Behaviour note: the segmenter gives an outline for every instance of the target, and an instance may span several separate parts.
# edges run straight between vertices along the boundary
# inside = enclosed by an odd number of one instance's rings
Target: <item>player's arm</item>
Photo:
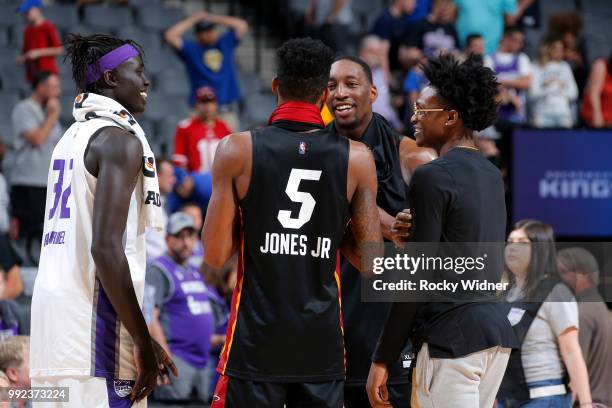
[[[95,264],[97,276],[115,311],[134,341],[136,365],[138,372],[138,377],[131,398],[140,401],[154,390],[159,372],[157,354],[136,296],[131,277],[129,265],[122,244],[128,213],[131,195],[142,167],[143,150],[141,142],[133,135],[125,130],[114,127],[104,128],[91,142],[85,154],[85,166],[90,173],[97,177],[97,181],[93,212],[93,227],[91,253]]]
[[[216,276],[222,273],[223,267],[237,249],[239,242],[239,232],[240,222],[238,204],[238,195],[236,187],[236,180],[243,174],[246,167],[247,155],[251,154],[250,136],[248,132],[229,135],[221,141],[216,150],[212,171],[212,194],[209,202],[202,235],[203,245],[206,249],[202,268],[204,276]]]
[[[167,341],[166,337],[163,331],[163,329],[159,320],[160,313],[160,309],[158,307],[154,307],[152,317],[151,323],[149,324],[149,328],[150,334],[153,339],[158,342],[161,347],[165,350],[168,355],[172,355],[171,354]]]
[[[131,195],[142,167],[142,158],[143,152],[141,143],[135,136],[124,130],[114,127],[103,129],[91,143],[85,159],[87,169],[97,177],[97,182],[93,214],[93,238],[91,251],[100,281],[120,319],[136,343],[149,342],[149,336],[145,321],[140,309],[133,286],[128,262],[122,245],[123,235],[125,230]]]
[[[361,264],[361,248],[362,244],[381,243],[382,237],[376,201],[377,187],[376,170],[373,157],[371,153],[364,144],[350,140],[347,188],[347,196],[350,202],[351,220],[349,225],[350,229],[341,246],[342,254],[364,275],[369,275],[373,272],[368,268],[364,269]]]

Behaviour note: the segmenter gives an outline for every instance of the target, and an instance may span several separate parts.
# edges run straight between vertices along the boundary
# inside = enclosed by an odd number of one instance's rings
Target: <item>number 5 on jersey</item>
[[[306,180],[319,181],[322,171],[318,170],[297,169],[293,168],[291,171],[285,191],[289,198],[294,202],[301,203],[299,213],[297,218],[292,218],[290,210],[279,210],[277,218],[283,227],[289,229],[299,229],[311,219],[316,202],[310,193],[302,192],[298,190],[301,180]]]

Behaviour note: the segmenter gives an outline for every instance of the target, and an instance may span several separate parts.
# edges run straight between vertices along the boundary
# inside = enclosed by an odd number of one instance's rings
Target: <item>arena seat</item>
[[[60,32],[68,32],[75,26],[79,25],[79,18],[77,9],[74,5],[56,4],[45,7],[44,12],[45,17],[55,25]]]
[[[189,95],[191,90],[189,80],[186,75],[185,70],[178,66],[177,69],[169,70],[165,70],[159,73],[157,77],[157,82],[155,87],[157,91],[167,95],[181,96],[185,98]]]
[[[117,31],[117,35],[121,38],[127,39],[131,39],[141,45],[144,49],[145,55],[149,52],[154,50],[158,50],[161,46],[162,42],[161,33],[157,33],[148,31],[132,26],[122,28]]]
[[[100,29],[98,28],[113,30],[117,31],[119,29],[130,25],[133,23],[132,10],[128,7],[115,6],[99,5],[87,6],[84,10],[84,23],[89,26],[95,29]]]
[[[168,28],[184,18],[184,14],[182,10],[177,8],[167,7],[159,5],[152,4],[145,7],[136,8],[136,19],[139,25],[145,28],[153,30],[164,30]]]

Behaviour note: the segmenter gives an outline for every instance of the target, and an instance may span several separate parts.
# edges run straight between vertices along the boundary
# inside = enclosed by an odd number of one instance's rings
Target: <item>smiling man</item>
[[[330,131],[363,143],[372,151],[375,161],[378,182],[377,203],[383,233],[385,240],[398,240],[394,229],[395,215],[408,207],[406,187],[416,167],[435,158],[433,150],[417,147],[415,141],[398,133],[381,115],[372,112],[372,107],[377,95],[377,90],[372,81],[372,72],[366,62],[357,57],[341,57],[332,64],[328,85],[329,95],[327,102],[335,119],[328,127]],[[361,278],[359,272],[344,258],[341,264],[342,296],[342,309],[345,326],[345,338],[347,374],[344,404],[347,408],[367,406],[368,400],[365,390],[371,355],[390,309],[390,303],[361,303]],[[389,383],[390,399],[394,406],[410,406],[410,384],[409,371],[399,359],[391,368]],[[408,215],[402,215],[401,223],[409,220]],[[409,354],[409,343],[406,351],[403,355]]]
[[[496,118],[497,106],[495,100],[498,84],[493,72],[471,57],[460,63],[450,56],[442,56],[423,65],[423,71],[430,84],[420,92],[412,117],[417,145],[433,148],[440,157],[418,168],[412,178],[408,195],[412,217],[411,241],[429,243],[456,243],[452,249],[462,247],[461,243],[504,242],[506,222],[503,181],[500,172],[474,147],[473,134],[491,125]],[[418,303],[394,303],[374,354],[367,385],[369,398],[373,407],[390,406],[387,384],[388,372],[397,359],[407,339],[412,338],[415,350],[419,350],[413,379],[412,406],[424,406],[474,408],[492,406],[510,355],[511,348],[518,345],[509,322],[498,304],[461,300],[457,296],[443,301],[433,301]],[[449,245],[438,245],[440,257]]]
[[[67,39],[67,50],[72,63],[74,81],[81,92],[75,100],[73,112],[76,121],[62,137],[53,151],[49,172],[44,227],[44,238],[32,300],[30,373],[33,387],[69,387],[69,401],[57,402],[55,406],[110,407],[146,407],[146,398],[160,381],[167,382],[168,369],[176,370],[170,358],[150,336],[141,310],[145,275],[145,226],[161,228],[162,219],[160,198],[154,158],[143,131],[132,115],[144,112],[149,82],[145,75],[141,48],[133,42],[104,35],[85,36],[73,35]]]

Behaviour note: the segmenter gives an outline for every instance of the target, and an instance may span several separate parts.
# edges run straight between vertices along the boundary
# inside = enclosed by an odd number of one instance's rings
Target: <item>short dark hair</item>
[[[469,34],[466,38],[466,46],[468,46],[472,43],[471,42],[477,39],[481,39],[483,38],[481,34],[477,33],[471,33],[473,34]]]
[[[510,36],[516,33],[518,33],[523,34],[523,30],[520,27],[516,26],[507,26],[504,28],[503,37],[505,37]]]
[[[355,63],[359,65],[362,69],[366,77],[370,84],[373,84],[373,76],[372,71],[369,65],[362,59],[358,57],[349,55],[344,55],[346,56],[341,56],[335,59],[334,62],[340,61],[343,60],[347,60]]]
[[[103,55],[125,44],[129,44],[135,47],[144,60],[144,53],[142,48],[139,44],[132,40],[119,38],[103,34],[97,34],[89,36],[83,36],[76,34],[68,34],[65,42],[66,54],[64,60],[70,58],[72,66],[72,75],[75,83],[80,91],[96,91],[96,83],[86,84],[86,73],[89,65],[97,63]]]
[[[34,92],[38,86],[40,84],[44,82],[52,75],[53,75],[51,72],[47,71],[39,71],[32,74],[32,76],[31,88]]]
[[[327,87],[331,65],[334,57],[333,51],[321,41],[308,38],[298,38],[285,41],[277,51],[277,60],[278,64],[277,79],[280,93],[287,99],[315,103]]]
[[[431,86],[437,90],[438,95],[445,99],[453,108],[458,111],[465,126],[472,130],[480,131],[490,126],[496,120],[498,106],[496,99],[499,84],[493,71],[487,67],[483,66],[480,59],[471,55],[463,62],[459,62],[449,53],[430,60],[422,66],[423,71]]]

